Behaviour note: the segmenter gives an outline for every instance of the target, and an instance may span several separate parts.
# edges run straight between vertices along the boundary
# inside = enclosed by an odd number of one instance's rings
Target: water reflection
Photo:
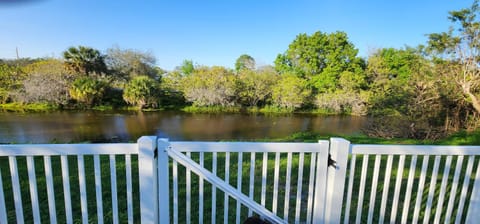
[[[145,112],[141,113],[133,112],[82,112],[62,111],[49,113],[0,113],[0,142],[7,143],[39,143],[91,141],[95,142],[110,141],[118,141],[123,142],[134,141],[142,135],[155,135],[173,140],[246,140],[268,138],[278,138],[287,136],[300,131],[312,131],[325,134],[358,134],[367,121],[365,117],[333,116],[292,115],[280,116],[232,114],[189,114],[174,112]]]

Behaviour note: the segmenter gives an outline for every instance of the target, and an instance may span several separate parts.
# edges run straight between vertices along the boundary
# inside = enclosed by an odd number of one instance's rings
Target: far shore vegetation
[[[277,57],[273,65],[258,66],[254,58],[247,54],[240,55],[231,69],[220,66],[201,66],[189,59],[170,72],[156,66],[156,58],[151,53],[115,47],[102,51],[86,46],[73,46],[65,50],[61,58],[34,58],[0,59],[0,111],[41,111],[75,109],[111,110],[118,109],[153,111],[162,110],[175,110],[194,113],[299,113],[356,115],[376,117],[379,121],[369,127],[365,132],[369,137],[390,138],[439,139],[460,131],[475,131],[480,127],[480,24],[478,16],[480,12],[478,1],[474,1],[471,7],[448,13],[452,28],[445,27],[445,32],[428,34],[428,42],[414,47],[376,49],[366,58],[359,57],[357,49],[349,39],[347,33],[339,31],[331,33],[318,31],[311,34],[301,33]]]

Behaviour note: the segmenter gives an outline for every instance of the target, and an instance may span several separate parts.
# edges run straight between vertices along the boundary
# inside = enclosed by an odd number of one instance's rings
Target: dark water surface
[[[60,143],[88,141],[95,142],[125,142],[134,141],[142,135],[155,135],[173,140],[247,140],[285,137],[297,132],[310,131],[325,134],[354,134],[361,133],[361,129],[367,122],[367,117],[343,116],[293,115],[263,115],[241,114],[192,114],[177,112],[131,112],[59,111],[46,113],[22,113],[0,112],[0,143],[49,143],[56,142]]]

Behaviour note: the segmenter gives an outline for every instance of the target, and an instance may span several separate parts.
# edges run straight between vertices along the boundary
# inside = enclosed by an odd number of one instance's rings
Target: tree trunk
[[[480,114],[480,102],[478,98],[472,93],[470,91],[466,90],[465,92],[470,98],[472,105],[476,111],[476,112]]]

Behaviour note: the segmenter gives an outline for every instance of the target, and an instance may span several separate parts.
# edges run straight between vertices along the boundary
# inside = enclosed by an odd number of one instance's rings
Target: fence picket
[[[278,197],[278,185],[279,179],[280,161],[280,153],[276,151],[275,156],[274,177],[273,193],[272,208],[272,212],[276,215],[277,215],[277,211],[278,201],[277,203]]]
[[[447,156],[446,163],[444,169],[441,185],[439,197],[435,214],[434,221],[435,223],[439,223],[442,214],[443,204],[445,197],[447,185],[447,180],[448,182],[450,168],[452,160],[452,156]]]
[[[404,207],[403,207],[401,223],[407,223],[407,220],[409,212],[409,208],[412,191],[414,178],[415,176],[415,171],[417,159],[417,155],[413,155],[412,158],[409,170],[409,174],[407,183],[406,192],[404,199]]]
[[[392,206],[392,210],[390,219],[390,223],[395,223],[395,222],[397,215],[398,206],[399,202],[399,198],[401,189],[401,185],[403,177],[403,172],[405,160],[405,155],[400,155],[398,167],[396,177],[396,182],[394,192],[394,196]]]
[[[12,182],[12,186],[15,205],[15,211],[17,222],[18,223],[24,223],[23,209],[23,205],[21,195],[20,185],[19,180],[16,157],[12,156],[9,156],[9,160],[10,170]]]
[[[68,160],[67,156],[63,155],[62,154],[61,159],[62,175],[63,185],[64,197],[65,209],[66,223],[70,224],[73,223],[72,213],[71,200],[70,188],[69,171]]]
[[[132,182],[132,178],[131,159],[131,155],[127,154],[126,156],[125,154],[125,165],[126,173],[127,201],[127,220],[129,224],[132,224],[133,222],[133,209]]]
[[[32,208],[33,218],[34,223],[40,223],[40,215],[38,199],[38,192],[37,187],[36,174],[34,160],[33,156],[28,156],[26,157],[27,161],[27,165],[29,182],[30,195]]]
[[[84,163],[84,159],[83,155],[78,155],[77,157],[78,175],[79,179],[80,197],[81,206],[82,220],[83,223],[88,223],[88,213],[87,202],[86,181]]]
[[[295,223],[297,224],[300,222],[300,218],[302,193],[303,172],[304,160],[304,154],[302,151],[299,155],[299,162],[297,184],[296,204],[295,211]]]
[[[0,223],[7,223],[7,215],[5,201],[3,186],[2,173],[0,168]]]
[[[242,192],[242,178],[243,160],[243,153],[241,152],[238,153],[237,173],[237,188],[239,192]],[[236,207],[236,224],[240,224],[240,218],[241,206],[240,201],[237,200]]]
[[[256,154],[255,152],[251,152],[250,165],[250,171],[249,188],[249,198],[253,200],[254,196],[254,192],[255,170],[255,158]],[[252,216],[253,213],[251,208],[249,208],[248,211],[248,217]]]
[[[225,181],[228,185],[229,184],[230,174],[229,176],[230,160],[230,153],[228,152],[226,152],[225,159]],[[229,195],[225,193],[224,194],[224,224],[226,224],[228,223],[228,219],[229,201]]]
[[[204,213],[203,215],[204,199],[204,181],[202,177],[199,177],[199,223],[202,224],[203,224],[203,219]],[[204,167],[204,152],[200,152],[200,166],[203,167]],[[167,162],[168,164],[168,161]]]
[[[261,195],[261,205],[264,206],[265,206],[266,200],[266,190],[267,172],[267,168],[268,156],[267,152],[265,152],[263,153],[262,166],[262,178]]]
[[[375,205],[375,200],[377,188],[379,172],[380,169],[381,155],[376,155],[375,158],[374,171],[373,175],[371,191],[370,196],[369,208],[368,213],[368,223],[372,223],[373,217],[373,213]]]
[[[344,223],[347,224],[349,223],[350,213],[351,202],[354,178],[355,168],[356,158],[356,154],[353,154],[351,159],[350,166],[349,178],[347,192],[346,204],[344,214],[345,214]]]
[[[423,223],[425,224],[429,223],[430,216],[433,199],[435,192],[435,190],[437,178],[440,160],[441,158],[442,157],[437,155],[435,158],[433,169],[431,176],[431,178],[428,196],[427,202],[424,215],[424,219]]]
[[[53,176],[52,172],[51,157],[49,156],[44,156],[44,165],[46,181],[49,210],[50,223],[55,224],[57,223],[56,214],[55,202],[54,187]]]
[[[462,166],[463,162],[464,156],[458,156],[457,159],[456,168],[455,166],[454,176],[451,189],[450,194],[449,200],[447,204],[447,209],[445,217],[445,223],[450,223],[451,218],[453,211],[454,204],[458,187],[459,176],[460,176]]]
[[[99,224],[103,224],[103,202],[102,195],[101,176],[100,155],[94,155],[94,171],[95,181],[96,195],[97,215],[97,221]]]
[[[463,210],[467,195],[468,188],[470,180],[470,177],[472,173],[475,156],[469,156],[469,157],[462,187],[462,190],[460,195],[460,199],[455,220],[455,224],[457,224],[461,223]]]
[[[286,179],[285,188],[284,207],[284,219],[287,223],[288,222],[289,208],[290,201],[291,175],[292,157],[292,153],[290,152],[288,153],[287,154],[287,162]]]
[[[118,202],[117,185],[116,164],[115,155],[110,155],[109,157],[110,161],[111,185],[112,205],[112,213],[113,223],[115,224],[119,223],[118,210]]]
[[[172,165],[172,169],[173,193],[173,223],[176,224],[178,223],[178,163],[174,160],[173,159]]]
[[[361,222],[361,218],[363,206],[363,201],[365,189],[367,172],[368,164],[368,155],[363,155],[362,167],[359,192],[357,207],[355,224],[356,223],[358,224]]]
[[[310,166],[309,175],[310,173],[309,182],[307,204],[307,223],[310,224],[312,221],[312,210],[314,194],[314,187],[315,173],[315,169],[316,157],[317,153],[311,153]]]
[[[480,218],[480,164],[478,164],[477,167],[476,173],[474,179],[473,187],[471,195],[470,204],[467,212],[466,223],[476,223]]]
[[[211,219],[211,223],[214,224],[216,223],[216,188],[213,184],[212,186],[212,204]],[[212,173],[215,175],[217,175],[217,152],[213,152],[212,155]],[[175,162],[176,164],[176,161]]]
[[[386,206],[388,199],[388,194],[391,176],[392,167],[393,159],[393,155],[388,155],[387,160],[387,164],[385,170],[386,170],[384,180],[383,190],[381,204],[380,212],[379,223],[384,223]]]
[[[190,168],[186,167],[186,223],[189,224],[191,223],[191,172]],[[186,155],[187,157],[191,158],[191,152],[187,152]]]
[[[415,206],[413,216],[412,223],[417,223],[421,206],[423,193],[424,192],[425,180],[427,175],[427,171],[429,160],[429,155],[424,155],[422,165],[420,178],[419,180],[418,189],[417,193]]]

